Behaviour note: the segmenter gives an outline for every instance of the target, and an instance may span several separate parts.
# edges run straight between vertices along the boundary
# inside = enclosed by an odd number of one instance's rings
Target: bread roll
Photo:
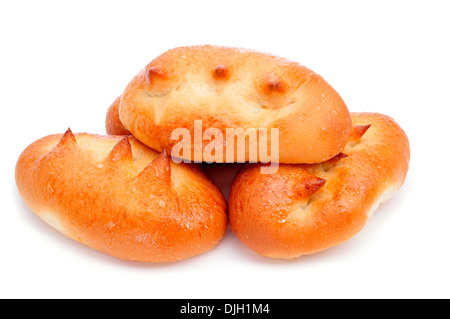
[[[320,164],[306,165],[285,165],[281,164],[277,173],[270,175],[261,174],[260,169],[261,164],[248,164],[237,175],[231,188],[228,204],[231,228],[243,243],[261,255],[274,258],[291,259],[307,254],[312,254],[345,242],[360,231],[379,204],[391,197],[403,184],[408,170],[410,154],[409,143],[406,134],[392,118],[381,114],[361,113],[353,113],[352,118],[354,125],[350,139],[342,153],[329,161]]]
[[[31,210],[52,226],[67,236],[83,244],[121,259],[148,262],[170,262],[180,260],[206,252],[218,244],[227,229],[226,203],[221,193],[196,164],[174,164],[165,152],[160,154],[150,149],[132,137],[102,136],[82,133],[74,135],[69,129],[64,135],[51,135],[34,142],[21,154],[16,166],[16,183],[21,195]]]
[[[120,120],[119,115],[119,108],[121,97],[120,95],[119,97],[115,99],[115,100],[108,109],[106,118],[105,123],[106,131],[108,135],[131,135],[131,133],[127,130],[125,128]]]
[[[124,127],[143,143],[158,151],[165,149],[171,154],[172,149],[180,140],[171,136],[176,128],[186,128],[191,135],[190,149],[171,155],[192,161],[197,160],[214,162],[261,161],[260,152],[254,156],[248,151],[252,143],[248,137],[245,143],[245,156],[239,157],[238,143],[231,138],[227,139],[226,128],[240,128],[244,131],[251,129],[267,128],[270,135],[272,128],[279,128],[279,163],[315,163],[327,160],[338,154],[344,147],[347,141],[352,127],[349,112],[342,98],[322,77],[300,64],[272,55],[250,50],[205,45],[205,46],[180,47],[168,51],[156,58],[134,77],[123,93],[119,109],[119,115]],[[201,135],[209,128],[218,128],[224,138],[222,157],[204,151],[206,146],[212,141],[200,138],[200,142],[194,140],[194,120],[201,121]],[[227,148],[235,156],[226,157]],[[238,138],[246,136],[239,133]]]

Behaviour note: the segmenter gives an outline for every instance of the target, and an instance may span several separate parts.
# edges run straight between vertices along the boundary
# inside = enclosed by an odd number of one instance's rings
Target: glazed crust
[[[126,129],[125,128],[120,120],[119,115],[119,108],[121,97],[120,95],[110,106],[107,111],[107,113],[105,123],[106,131],[108,135],[131,135],[131,133]]]
[[[247,164],[237,175],[232,185],[228,202],[231,228],[245,245],[263,256],[284,259],[292,259],[307,254],[312,254],[340,244],[349,239],[361,230],[374,210],[403,185],[408,170],[410,154],[408,138],[398,124],[391,118],[385,115],[369,113],[353,113],[352,118],[354,125],[350,139],[342,154],[325,163],[309,165],[280,165],[278,172],[274,174],[261,174],[260,168],[261,164]]]
[[[203,253],[216,246],[225,233],[228,223],[225,200],[220,192],[197,165],[175,164],[165,152],[158,154],[132,137],[102,136],[83,133],[74,135],[70,130],[63,135],[51,135],[34,142],[21,154],[16,166],[16,182],[21,195],[32,211],[68,237],[102,252],[127,260],[150,262],[166,262],[177,261]]]
[[[226,128],[263,129],[279,128],[279,162],[284,163],[316,163],[325,161],[338,154],[344,148],[352,128],[350,115],[344,102],[337,92],[320,76],[302,65],[276,56],[255,51],[227,47],[207,46],[193,46],[176,48],[163,53],[143,69],[129,84],[123,93],[119,109],[120,122],[139,140],[157,151],[167,150],[169,154],[174,146],[179,140],[170,138],[172,133],[176,128],[187,128],[191,135],[191,149],[178,156],[191,161],[198,159],[209,162],[237,162],[238,144],[232,145],[229,138],[223,148],[223,161],[209,154],[204,154],[203,150],[211,141],[203,140],[201,145],[194,140],[194,120],[202,120],[203,132],[209,128],[218,128],[226,138]],[[261,157],[253,158],[249,152],[249,139],[246,143],[245,161],[259,161]],[[227,147],[234,151],[234,157],[226,157]]]

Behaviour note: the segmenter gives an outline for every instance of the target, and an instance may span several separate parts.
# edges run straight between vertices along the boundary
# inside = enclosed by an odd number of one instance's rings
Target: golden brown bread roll
[[[325,163],[309,165],[285,165],[281,164],[277,173],[270,175],[262,175],[259,168],[261,164],[248,164],[237,175],[232,185],[228,202],[231,228],[245,245],[262,255],[275,258],[292,259],[302,255],[315,253],[339,244],[349,239],[361,230],[370,216],[380,203],[388,199],[402,186],[408,170],[410,154],[409,144],[407,136],[394,120],[385,115],[366,113],[353,113],[352,118],[354,125],[350,139],[342,153]]]
[[[245,145],[245,156],[239,157],[238,145],[230,138],[226,140],[227,128],[257,129],[266,128],[271,132],[272,128],[279,128],[279,163],[312,163],[323,162],[338,154],[346,144],[352,127],[349,112],[342,98],[322,77],[300,64],[272,55],[250,50],[213,46],[193,46],[175,48],[164,53],[155,59],[133,78],[123,93],[119,109],[120,122],[139,140],[159,152],[165,149],[171,154],[172,149],[180,140],[171,136],[176,128],[186,128],[191,135],[190,149],[171,155],[192,161],[199,160],[214,162],[258,161],[260,157],[249,154],[249,139]],[[194,120],[201,120],[201,133],[210,128],[218,128],[227,142],[223,144],[222,160],[203,151],[210,140],[202,140],[198,143],[194,139]],[[228,147],[235,156],[226,157]]]
[[[70,238],[98,250],[122,259],[149,262],[167,262],[180,260],[203,253],[216,246],[225,233],[228,223],[225,200],[220,192],[196,164],[174,164],[165,152],[160,154],[150,149],[132,137],[102,136],[83,133],[74,135],[69,129],[64,135],[51,135],[34,142],[19,157],[16,167],[16,182],[21,195],[31,210],[52,226]]]
[[[105,123],[106,131],[108,135],[131,135],[131,133],[127,130],[125,128],[120,120],[119,115],[119,108],[121,97],[120,95],[119,97],[115,99],[115,100],[108,109],[106,118]]]

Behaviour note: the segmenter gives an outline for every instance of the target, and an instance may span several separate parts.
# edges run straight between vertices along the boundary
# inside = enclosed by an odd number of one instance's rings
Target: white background
[[[449,174],[450,10],[445,1],[191,1],[2,1],[0,5],[1,174],[0,245],[0,298],[360,298],[450,298],[450,243]],[[300,62],[323,76],[342,96],[351,111],[367,111],[385,113],[395,118],[409,136],[411,147],[411,166],[405,185],[390,202],[382,205],[364,229],[351,240],[338,247],[293,261],[281,261],[261,257],[243,246],[230,231],[217,247],[204,255],[173,264],[146,264],[120,261],[72,241],[51,228],[32,213],[20,198],[14,180],[15,163],[22,150],[32,142],[48,134],[62,133],[70,126],[74,132],[105,133],[104,120],[107,108],[136,73],[160,53],[178,45],[211,44],[244,47],[272,53]]]

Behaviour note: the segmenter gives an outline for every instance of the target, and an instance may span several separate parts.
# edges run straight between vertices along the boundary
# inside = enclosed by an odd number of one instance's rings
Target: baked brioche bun
[[[108,135],[131,135],[131,133],[127,130],[125,128],[120,120],[119,115],[119,108],[121,97],[120,95],[119,97],[115,99],[108,109],[107,112],[105,123],[106,131]]]
[[[148,262],[170,262],[185,259],[205,252],[217,245],[225,233],[228,224],[226,202],[221,193],[197,165],[175,164],[165,152],[155,152],[132,137],[104,136],[83,133],[74,135],[69,129],[64,135],[51,135],[34,142],[20,155],[16,167],[16,183],[21,195],[31,210],[49,224],[67,236],[90,247],[121,259]]]
[[[410,154],[408,138],[398,124],[391,118],[385,115],[369,113],[353,113],[352,118],[354,126],[350,139],[342,153],[327,162],[310,165],[280,165],[277,174],[261,174],[261,164],[247,164],[238,173],[232,185],[228,202],[231,229],[247,247],[264,256],[283,259],[293,259],[302,255],[315,253],[345,242],[360,231],[378,205],[392,196],[403,184],[408,170]]]
[[[322,77],[298,63],[265,53],[243,49],[205,45],[175,48],[160,55],[135,76],[126,88],[120,101],[119,112],[120,121],[127,130],[141,142],[158,151],[166,150],[170,155],[173,148],[179,141],[171,136],[175,129],[184,128],[191,132],[190,150],[174,156],[193,161],[198,159],[208,162],[237,162],[238,146],[230,137],[223,145],[223,160],[204,152],[205,146],[209,144],[210,140],[194,141],[194,120],[201,120],[203,135],[208,128],[218,128],[225,140],[227,128],[254,129],[264,128],[269,130],[279,128],[279,163],[316,163],[326,161],[341,152],[349,138],[352,126],[349,112],[342,98]],[[247,138],[244,161],[261,161],[257,155],[253,157],[248,151],[251,142]],[[227,157],[227,148],[231,149],[235,156]]]

